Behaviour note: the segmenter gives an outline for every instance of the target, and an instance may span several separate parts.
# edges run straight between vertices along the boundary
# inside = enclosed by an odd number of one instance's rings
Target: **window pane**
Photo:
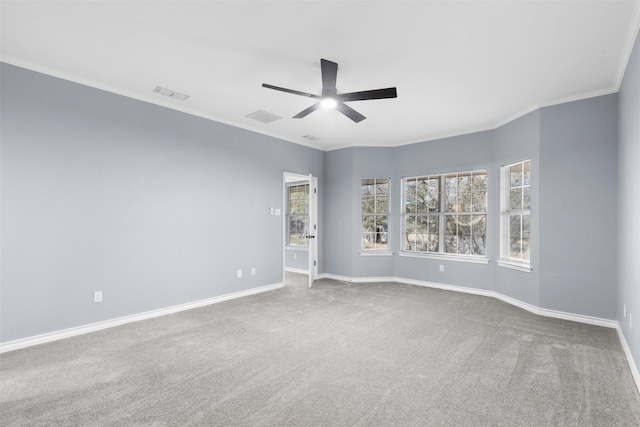
[[[473,177],[473,207],[472,205],[473,212],[486,212],[487,208],[487,201],[486,197],[487,191],[487,176],[486,172],[481,174],[474,174]]]
[[[526,161],[525,163],[524,161],[523,185],[531,185],[530,181],[531,181],[530,177],[531,173],[530,169],[531,167],[531,163],[530,161]]]
[[[428,180],[425,178],[419,178],[417,181],[416,190],[417,204],[417,208],[416,212],[421,213],[426,213],[428,210],[427,204],[428,194]]]
[[[374,213],[374,198],[372,197],[363,197],[361,202],[362,204],[362,212],[363,214]]]
[[[522,218],[522,259],[528,261],[530,260],[530,247],[531,221],[529,215],[523,215]]]
[[[515,188],[510,190],[510,210],[521,210],[522,208],[522,188]]]
[[[407,215],[405,222],[405,239],[404,246],[405,250],[409,250],[413,251],[416,250],[416,217],[411,215]]]
[[[521,245],[522,241],[521,226],[522,215],[509,215],[509,237],[510,253],[510,257],[516,259],[520,259],[522,255],[522,249]]]
[[[510,186],[513,187],[521,186],[522,184],[523,173],[522,172],[522,163],[517,164],[510,167]]]
[[[306,246],[307,242],[305,236],[307,235],[308,223],[308,217],[300,216],[289,216],[289,245],[302,246]]]
[[[458,189],[457,193],[458,205],[458,212],[471,212],[471,193],[472,195],[471,186],[471,174],[458,174]]]
[[[306,199],[292,199],[289,203],[289,213],[292,214],[308,214],[308,200]]]
[[[475,255],[486,255],[486,215],[473,215],[471,219],[471,253]]]
[[[458,207],[457,202],[457,176],[453,175],[454,176],[445,176],[445,195],[446,211],[451,212],[456,212]]]
[[[439,216],[435,215],[428,215],[428,251],[433,252],[439,252]]]
[[[416,180],[415,179],[411,180],[405,180],[405,212],[410,213],[416,213]]]
[[[375,233],[363,233],[363,237],[362,248],[365,249],[375,249],[375,242],[376,236],[375,238]]]
[[[384,196],[385,197],[378,196],[376,199],[375,213],[388,213],[388,197]]]
[[[446,216],[445,241],[445,253],[457,253],[458,244],[457,225],[457,219],[455,214]]]
[[[362,231],[365,232],[375,232],[375,216],[366,216],[366,215],[362,217]]]
[[[471,254],[471,236],[470,215],[460,215],[457,217],[458,221],[458,254]]]
[[[416,245],[416,250],[423,251],[427,251],[428,231],[428,217],[424,216],[419,216],[416,221],[416,233],[415,237]]]
[[[388,229],[388,216],[386,215],[378,215],[375,217],[376,221],[376,232],[386,232]]]
[[[531,204],[531,191],[530,187],[525,187],[522,189],[523,193],[523,207],[522,205],[523,210],[530,210]]]
[[[429,212],[436,212],[440,211],[440,178],[432,178],[428,180],[427,199],[427,208]]]
[[[388,191],[388,179],[376,179],[376,195],[379,196],[388,196],[389,192]]]
[[[378,250],[386,250],[388,249],[387,238],[387,234],[385,233],[377,233],[375,239],[375,249]]]

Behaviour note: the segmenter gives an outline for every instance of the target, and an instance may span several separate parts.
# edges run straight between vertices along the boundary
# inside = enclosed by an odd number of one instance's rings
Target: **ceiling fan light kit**
[[[335,108],[353,121],[357,123],[365,119],[366,117],[345,104],[345,102],[361,101],[365,100],[397,98],[397,91],[395,87],[338,94],[336,86],[338,64],[321,58],[322,88],[322,95],[318,95],[280,87],[264,83],[262,87],[311,98],[319,101],[292,117],[294,118],[302,118],[321,107],[328,108]]]

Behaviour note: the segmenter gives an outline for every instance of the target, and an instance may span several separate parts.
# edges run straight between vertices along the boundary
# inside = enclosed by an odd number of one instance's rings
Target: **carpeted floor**
[[[286,288],[0,355],[0,425],[7,426],[542,426],[640,426],[640,400],[615,330],[540,317],[494,299],[400,284],[349,284],[328,280],[317,281],[313,290],[305,287],[306,276],[289,275]]]

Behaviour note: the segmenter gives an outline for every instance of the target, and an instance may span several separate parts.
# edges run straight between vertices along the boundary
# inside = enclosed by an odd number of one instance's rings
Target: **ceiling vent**
[[[154,92],[175,99],[182,101],[186,100],[190,96],[176,92],[172,90],[158,86],[152,91]]]
[[[313,142],[319,141],[321,138],[314,136],[310,135],[306,134],[308,135],[303,135],[302,138],[304,138]]]
[[[259,110],[255,112],[247,115],[245,117],[267,124],[273,122],[277,120],[282,119],[282,117],[266,111],[262,110]]]

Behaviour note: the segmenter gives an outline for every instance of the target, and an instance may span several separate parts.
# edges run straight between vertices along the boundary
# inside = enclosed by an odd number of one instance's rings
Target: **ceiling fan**
[[[338,64],[321,58],[322,88],[322,95],[318,95],[280,87],[262,83],[262,87],[312,98],[319,101],[292,117],[295,118],[302,118],[321,107],[335,108],[350,119],[357,123],[367,118],[344,103],[346,102],[378,99],[397,98],[397,92],[395,87],[390,88],[370,90],[339,94],[337,93],[336,84]]]

